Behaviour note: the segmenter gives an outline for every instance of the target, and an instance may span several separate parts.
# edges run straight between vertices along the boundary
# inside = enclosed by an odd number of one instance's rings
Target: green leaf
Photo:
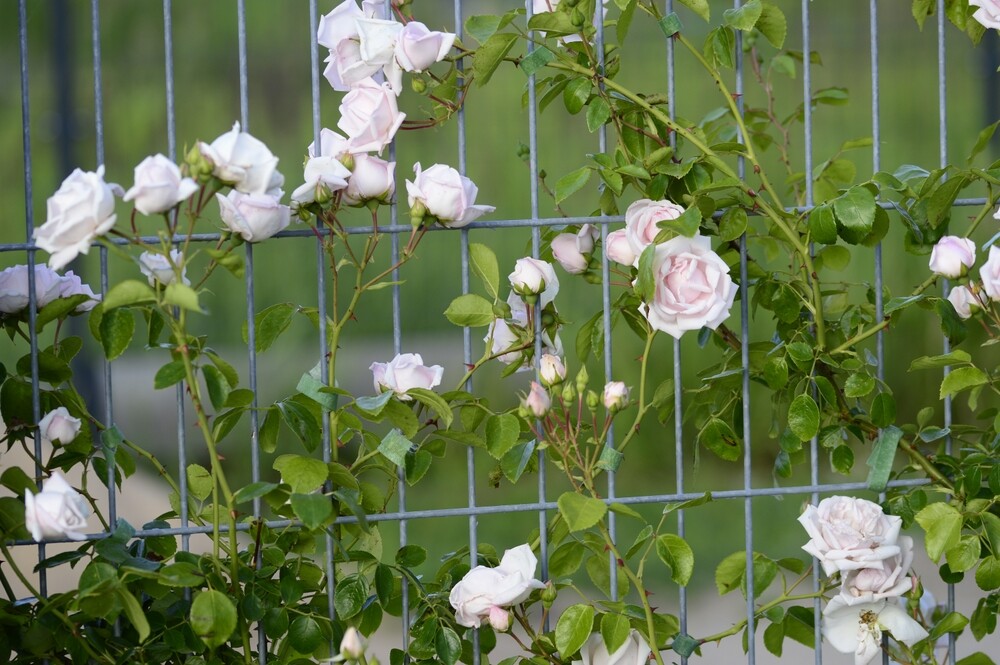
[[[808,441],[818,433],[820,421],[820,411],[815,401],[809,394],[803,393],[795,398],[790,405],[788,413],[788,425],[792,432],[802,441]]]
[[[928,505],[918,512],[915,518],[926,533],[925,546],[929,558],[934,562],[938,562],[943,553],[957,545],[960,539],[962,526],[962,515],[956,508],[947,503],[937,502]]]
[[[432,410],[433,410],[440,421],[443,428],[448,428],[453,421],[453,416],[450,405],[439,395],[431,390],[420,388],[411,388],[405,393]]]
[[[592,133],[605,124],[611,118],[611,110],[607,102],[602,97],[596,97],[588,106],[586,119],[588,130]]]
[[[849,244],[860,244],[873,229],[877,205],[874,196],[866,187],[858,185],[850,188],[832,202],[834,212],[837,219],[838,233]]]
[[[270,407],[267,411],[259,430],[258,438],[262,451],[269,454],[274,452],[277,447],[277,440],[280,427],[281,417],[280,412],[276,409]]]
[[[538,45],[520,61],[519,66],[526,76],[530,76],[536,72],[554,59],[555,55],[548,48]]]
[[[440,661],[448,665],[454,665],[458,660],[462,652],[462,644],[461,640],[455,631],[451,627],[444,626],[439,629],[436,635],[435,642],[435,651]]]
[[[333,507],[330,498],[320,494],[311,494],[293,493],[290,497],[290,504],[293,511],[307,529],[314,530],[318,528],[332,515]]]
[[[979,563],[981,552],[981,543],[978,535],[967,535],[960,538],[958,545],[949,549],[945,552],[945,556],[948,566],[953,573],[963,573],[971,569]]]
[[[637,278],[633,287],[635,293],[638,298],[644,302],[649,301],[654,295],[656,286],[652,266],[657,244],[652,243],[644,248],[639,257],[638,263]]]
[[[897,447],[903,431],[894,426],[889,426],[881,431],[873,447],[866,464],[870,469],[867,481],[870,490],[880,492],[886,489]]]
[[[700,17],[707,22],[710,20],[710,9],[708,0],[679,0],[681,4],[685,5],[693,11]]]
[[[692,549],[684,539],[677,534],[660,534],[656,541],[656,552],[660,559],[671,570],[671,579],[680,586],[686,586],[690,581],[693,571],[695,561]]]
[[[230,391],[229,385],[220,371],[214,365],[205,365],[201,369],[213,408],[217,411],[221,410],[224,406],[228,398]]]
[[[36,333],[41,332],[46,324],[56,319],[61,319],[73,313],[78,306],[91,300],[89,296],[83,294],[79,294],[74,296],[58,298],[46,304],[43,308],[39,310],[36,316],[35,327]]]
[[[494,253],[487,245],[479,243],[469,243],[470,266],[472,270],[482,281],[487,292],[495,300],[499,298],[499,271],[497,258]]]
[[[580,112],[589,98],[592,85],[590,79],[579,78],[570,81],[563,90],[563,99],[565,107],[570,114],[575,114]]]
[[[706,41],[706,57],[720,66],[732,69],[735,65],[735,57],[734,53],[735,43],[735,36],[733,30],[726,26],[720,26],[710,33]]]
[[[1000,126],[1000,120],[981,130],[973,147],[967,159],[967,164],[971,164],[977,155],[978,155],[988,146],[996,131],[998,126]]]
[[[468,34],[481,44],[488,40],[493,34],[510,23],[517,14],[514,12],[509,12],[501,16],[493,15],[484,15],[472,16],[467,19],[465,23],[465,29]]]
[[[871,410],[871,419],[873,424],[880,428],[886,427],[894,422],[896,418],[896,406],[895,401],[892,395],[888,393],[879,393],[873,400]]]
[[[413,568],[423,563],[427,557],[427,550],[417,545],[407,545],[400,548],[395,555],[395,560],[397,565],[409,568]]]
[[[509,33],[499,33],[491,36],[476,50],[473,59],[473,69],[477,84],[481,86],[486,84],[507,55],[518,39],[517,35]]]
[[[568,577],[577,571],[582,563],[584,555],[586,551],[585,546],[574,540],[569,540],[561,545],[550,555],[549,568],[549,574],[552,579],[556,579]]]
[[[746,230],[748,223],[748,217],[746,211],[742,208],[734,207],[728,209],[722,216],[719,221],[719,239],[722,241],[733,241],[738,239]]]
[[[583,167],[564,176],[557,181],[555,187],[555,202],[557,205],[563,202],[570,196],[584,187],[591,177],[592,171],[589,167]]]
[[[657,222],[657,227],[661,229],[669,229],[683,236],[691,238],[698,234],[700,225],[702,218],[701,210],[696,206],[691,206],[684,211],[681,215],[674,219],[664,220]]]
[[[724,595],[739,587],[744,576],[746,564],[746,554],[743,550],[731,554],[724,558],[717,567],[715,573],[715,580],[719,594]]]
[[[595,525],[607,514],[607,507],[604,502],[598,499],[583,496],[575,492],[565,492],[559,497],[558,502],[559,511],[563,517],[570,532],[582,531]]]
[[[481,296],[474,294],[465,294],[459,296],[452,301],[444,313],[447,319],[452,323],[458,326],[477,327],[486,326],[493,322],[495,318],[492,304]]]
[[[531,30],[539,30],[545,32],[547,37],[551,35],[556,36],[577,34],[581,29],[573,25],[568,14],[563,12],[544,12],[542,13],[534,14],[528,22],[528,28]]]
[[[328,475],[328,467],[323,461],[295,454],[285,454],[276,458],[272,467],[281,474],[282,481],[290,486],[293,493],[300,493],[304,494],[312,492],[320,488],[327,479]]]
[[[338,618],[344,620],[351,618],[360,612],[367,598],[368,594],[364,581],[357,576],[349,576],[338,583],[335,594],[335,608]]]
[[[236,504],[244,503],[263,496],[267,494],[278,487],[277,483],[258,481],[247,485],[234,492],[233,499]]]
[[[502,459],[500,465],[501,470],[510,483],[516,483],[520,478],[524,472],[535,459],[536,442],[533,440],[515,446]]]
[[[571,606],[564,611],[557,622],[555,633],[556,648],[564,659],[568,659],[580,649],[586,642],[592,630],[595,610],[591,605],[578,604]]]
[[[184,562],[177,562],[163,567],[159,572],[159,577],[162,584],[173,587],[191,587],[201,585],[204,581],[204,577],[196,565],[192,563]]]
[[[112,360],[120,356],[127,348],[132,340],[135,326],[134,317],[132,311],[125,309],[114,309],[104,312],[99,325],[102,345],[107,359]]]
[[[909,367],[909,371],[929,369],[939,369],[951,365],[969,363],[972,357],[966,352],[962,350],[955,350],[947,354],[935,356],[923,356],[912,361]]]
[[[308,408],[292,399],[287,399],[275,404],[286,424],[303,443],[304,447],[309,451],[315,450],[318,446],[321,434],[320,427],[312,413]]]
[[[957,633],[962,631],[968,623],[968,618],[957,612],[951,612],[935,624],[929,632],[928,640],[932,643],[942,636],[948,633]]]
[[[751,0],[737,8],[728,9],[724,13],[724,19],[726,24],[742,31],[748,31],[753,29],[762,13],[763,8],[760,0]]]
[[[718,418],[711,418],[703,427],[698,436],[698,443],[711,451],[725,461],[736,461],[741,457],[743,450],[742,440],[738,438],[728,423]]]
[[[988,376],[981,370],[976,367],[962,367],[953,370],[945,377],[940,386],[940,398],[943,399],[946,397],[954,395],[964,390],[977,386],[983,385],[988,382]]]
[[[209,648],[213,649],[225,643],[235,630],[237,622],[237,614],[236,609],[229,597],[225,593],[215,590],[206,590],[197,595],[191,605],[189,617],[189,624],[192,630]]]
[[[130,591],[123,587],[118,587],[115,591],[122,605],[124,611],[130,622],[137,631],[140,645],[150,636],[150,626],[145,613],[140,603]]]
[[[487,420],[485,429],[486,437],[486,446],[491,456],[498,460],[502,459],[518,442],[519,432],[519,420],[514,414],[510,413],[490,416]]]
[[[219,249],[209,248],[202,251],[204,251],[221,266],[238,279],[243,279],[245,275],[245,262],[242,255],[229,249]]]
[[[768,3],[762,3],[762,11],[755,27],[775,48],[782,49],[787,32],[787,21],[783,12],[775,5]]]
[[[191,311],[202,312],[198,300],[198,294],[191,287],[176,281],[167,285],[164,290],[164,302]]]
[[[168,363],[159,368],[154,377],[154,388],[158,390],[166,388],[184,380],[186,372],[183,360],[176,360]]]
[[[211,475],[205,468],[197,464],[189,464],[186,471],[189,491],[196,499],[203,501],[211,494],[213,483]]]
[[[830,455],[831,459],[831,465],[835,471],[843,475],[850,475],[854,465],[855,457],[853,450],[850,446],[841,444],[834,448]]]
[[[278,303],[258,312],[255,317],[255,349],[259,353],[268,349],[274,342],[288,327],[294,314],[299,310],[298,306],[292,303]],[[246,324],[243,326],[243,341],[248,343],[248,337]]]
[[[154,290],[147,283],[136,280],[125,280],[112,286],[102,300],[102,305],[105,315],[116,308],[129,305],[155,302],[156,298]]]
[[[987,591],[991,591],[1000,588],[1000,557],[994,556],[988,556],[980,562],[979,566],[976,571],[975,578],[976,582],[980,589]]]
[[[609,654],[613,654],[624,644],[630,633],[630,622],[626,616],[619,614],[610,614],[605,614],[601,617],[600,630],[604,642]]]
[[[322,630],[318,622],[312,616],[299,616],[290,623],[288,630],[288,640],[294,650],[304,654],[309,654],[318,648],[325,640]]]
[[[403,468],[405,465],[406,454],[411,450],[414,444],[397,429],[392,429],[381,441],[377,449],[380,453],[396,465]]]
[[[850,374],[845,383],[844,392],[846,397],[853,398],[862,397],[872,392],[875,387],[875,379],[871,375],[860,372]]]

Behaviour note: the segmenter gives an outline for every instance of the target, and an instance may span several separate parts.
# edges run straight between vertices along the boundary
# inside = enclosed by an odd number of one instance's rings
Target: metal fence
[[[787,487],[755,486],[751,471],[751,420],[753,407],[750,392],[746,238],[740,244],[740,313],[743,362],[743,430],[745,434],[741,488],[713,492],[713,497],[743,507],[746,551],[747,615],[750,634],[754,633],[754,515],[751,503],[755,497],[791,495],[815,502],[829,493],[865,491],[867,485],[857,482],[821,483],[818,443],[814,438],[809,448],[810,483]],[[546,465],[540,452],[536,501],[504,505],[481,505],[475,475],[476,451],[470,447],[467,453],[467,501],[464,505],[424,510],[407,510],[407,485],[401,471],[398,486],[398,511],[370,516],[368,520],[398,523],[400,545],[406,544],[408,525],[415,520],[466,517],[470,550],[475,553],[479,542],[478,521],[484,515],[536,512],[541,533],[541,577],[546,580],[547,540],[545,536],[547,519],[557,507],[547,487]],[[530,153],[530,174],[524,181],[530,196],[530,218],[480,221],[456,232],[461,236],[461,292],[469,293],[469,233],[486,229],[521,228],[530,233],[533,252],[538,256],[542,227],[587,222],[600,225],[602,241],[607,236],[609,223],[621,223],[622,217],[543,218],[539,213],[537,102],[531,76],[528,87],[527,121]],[[36,223],[33,213],[32,111],[29,96],[30,72],[27,19],[28,0],[18,0],[18,21],[25,205],[25,242],[5,237],[0,252],[12,252],[32,266],[39,258],[30,240]],[[607,498],[626,504],[660,504],[697,498],[703,493],[686,491],[683,425],[683,403],[680,342],[673,342],[673,374],[676,386],[672,445],[676,464],[675,486],[670,493],[633,495],[617,486],[615,474],[608,474]],[[178,476],[181,487],[181,519],[177,528],[137,530],[136,536],[176,535],[187,550],[190,536],[210,530],[187,523],[187,444],[185,440],[184,387],[176,390]],[[102,37],[102,2],[89,1],[95,106],[96,164],[104,164],[105,127],[102,88]],[[167,132],[165,143],[168,156],[176,160],[173,7],[171,0],[162,0]],[[871,131],[874,141],[872,170],[880,170],[879,8],[876,0],[867,3],[870,38]],[[941,166],[947,163],[947,120],[945,24],[945,0],[938,0],[936,13],[938,142]],[[246,130],[254,126],[247,90],[253,84],[247,66],[246,0],[235,0],[232,19],[238,27],[240,121]],[[316,0],[309,0],[309,24],[300,26],[304,43],[310,44],[312,70],[311,89],[313,134],[319,141],[321,93],[319,52],[315,40],[319,12]],[[804,106],[804,173],[813,173],[812,74],[809,56],[801,62]],[[675,111],[676,83],[673,42],[666,38],[663,47],[662,85],[666,85],[671,113]],[[246,319],[253,322],[255,315],[254,247],[245,245]],[[37,336],[34,332],[34,307],[30,307],[30,344],[35,422],[40,419]],[[110,363],[104,361],[100,383],[104,398],[104,421],[115,423],[115,394]],[[320,321],[325,320],[328,289],[322,248],[316,241],[316,280]],[[401,352],[404,332],[400,322],[400,300],[404,287],[392,286],[392,335],[394,352]],[[466,173],[467,123],[461,110],[454,125],[458,142],[457,168]],[[260,479],[260,452],[256,411],[251,410],[251,471],[253,480]],[[876,319],[882,319],[882,256],[880,247],[875,250],[872,268],[876,297]],[[389,225],[380,230],[391,235],[393,260],[399,257],[399,234],[410,232],[409,224],[399,224],[394,204]],[[810,0],[801,0],[801,49],[808,54],[814,29],[810,24]],[[250,389],[257,393],[257,363],[253,326],[249,326],[249,340],[246,361]],[[609,268],[607,257],[602,260],[604,329],[610,330],[611,308]],[[680,631],[695,632],[688,624],[688,601],[685,588],[678,589]],[[610,334],[604,337],[604,372],[608,381],[616,376]],[[735,91],[741,95],[744,89],[743,56],[737,32]],[[117,513],[113,468],[107,481],[110,524],[115,525]],[[108,250],[99,248],[101,291],[108,289]],[[876,348],[878,379],[884,379],[885,347],[879,332]],[[473,342],[470,329],[464,329],[464,362],[473,363]],[[463,3],[454,0],[454,31],[462,36]],[[322,453],[325,462],[331,458],[331,437],[324,421]],[[327,354],[326,340],[320,335],[315,350],[320,359]],[[757,643],[749,640],[747,662],[756,663]],[[332,547],[327,548],[325,570],[333,580]],[[37,572],[39,592],[46,594],[46,569]],[[36,546],[39,561],[46,557],[45,544],[18,543],[23,547]],[[817,646],[820,641],[820,601],[815,602]],[[309,236],[311,231],[287,231],[278,235],[283,238]],[[678,510],[677,533],[685,535],[685,514]],[[603,152],[608,140],[603,127],[598,133],[598,147]],[[812,181],[806,177],[807,205],[813,202]],[[196,241],[216,241],[219,234],[198,234]],[[948,609],[955,607],[955,588],[948,587]],[[945,403],[945,426],[951,423],[951,401]],[[333,617],[333,585],[328,585],[329,611]],[[956,646],[951,636],[949,662],[955,662]],[[958,205],[983,204],[982,199],[959,200]],[[34,275],[29,269],[29,289],[34,303]],[[368,234],[370,227],[350,228],[349,233]],[[35,454],[42,457],[41,439],[35,436]],[[254,503],[254,516],[262,514],[259,499]],[[408,641],[404,614],[402,646]],[[673,11],[673,0],[665,0],[665,11]],[[615,533],[614,513],[609,514],[611,532]],[[609,564],[613,580],[617,569],[612,558]],[[823,661],[822,650],[816,649],[815,662]],[[859,28],[866,19],[859,13],[855,19]],[[112,3],[104,3],[104,12],[113,11]],[[603,41],[603,30],[598,26],[598,43]],[[274,526],[288,525],[287,521],[275,521]]]

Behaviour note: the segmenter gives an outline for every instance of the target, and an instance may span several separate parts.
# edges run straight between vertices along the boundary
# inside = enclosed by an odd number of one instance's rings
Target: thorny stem
[[[831,355],[850,351],[855,345],[869,338],[877,333],[881,330],[887,328],[891,321],[890,317],[886,316],[883,320],[873,325],[850,338],[840,345],[830,351]],[[933,273],[911,292],[910,297],[920,295],[937,281],[939,276]]]
[[[656,333],[655,329],[650,328],[648,332],[640,369],[640,379],[638,405],[638,411],[633,423],[617,448],[618,452],[622,452],[634,436],[638,433],[640,424],[649,406],[646,401],[645,397],[648,362],[652,343]]]

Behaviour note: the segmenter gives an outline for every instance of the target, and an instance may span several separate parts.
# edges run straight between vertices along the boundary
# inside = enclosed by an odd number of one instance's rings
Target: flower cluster
[[[976,246],[970,239],[954,236],[944,236],[937,242],[932,251],[929,263],[930,270],[935,274],[952,279],[959,279],[965,282],[952,287],[947,298],[961,319],[969,319],[979,312],[987,308],[990,303],[1000,301],[1000,248],[991,245],[987,261],[979,268],[979,280],[965,279],[976,262]]]
[[[559,290],[559,282],[552,265],[548,262],[529,257],[516,260],[514,270],[508,277],[511,288],[506,303],[510,311],[509,316],[494,318],[484,339],[490,346],[491,354],[505,364],[514,365],[520,370],[529,370],[534,352],[534,320],[536,303],[542,315],[542,345],[543,353],[557,358],[563,355],[562,343],[558,333],[559,322],[554,303]]]
[[[823,612],[823,631],[828,641],[841,653],[855,653],[855,665],[867,665],[881,652],[882,632],[887,631],[898,641],[909,646],[927,637],[927,631],[907,613],[899,600],[914,588],[914,581],[910,574],[913,552],[913,538],[899,535],[901,518],[884,514],[880,505],[862,499],[840,496],[825,498],[816,506],[809,506],[798,519],[811,538],[803,549],[816,558],[828,576],[840,575],[840,591],[827,605]]]

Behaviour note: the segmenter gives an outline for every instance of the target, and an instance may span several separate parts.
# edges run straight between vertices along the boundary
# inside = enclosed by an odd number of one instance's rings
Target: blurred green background
[[[44,221],[45,201],[71,167],[94,169],[96,156],[90,3],[73,0],[34,0],[27,3],[33,195],[29,203],[37,225]],[[133,167],[146,155],[167,150],[162,4],[108,0],[100,4],[106,178],[130,187]],[[299,183],[306,145],[312,140],[309,9],[306,1],[247,0],[249,129],[278,155],[288,191]],[[919,32],[905,0],[879,2],[881,157],[883,171],[909,163],[938,166],[937,35],[931,21]],[[174,60],[178,150],[227,131],[239,114],[236,2],[173,0]],[[526,78],[506,64],[486,88],[473,87],[466,104],[468,174],[479,186],[479,202],[498,207],[491,219],[530,218],[529,173],[516,148],[528,142],[528,114],[522,103]],[[872,136],[868,2],[811,2],[812,48],[822,54],[822,64],[813,67],[813,90],[837,85],[850,90],[848,105],[816,107],[813,117],[814,164],[820,164],[846,140]],[[445,385],[452,388],[461,375],[461,333],[440,314],[460,291],[459,233],[431,233],[405,271],[400,300],[403,351],[422,353],[426,362],[446,365]],[[948,159],[963,163],[981,127],[997,119],[997,40],[991,31],[977,50],[950,23],[947,28]],[[0,4],[0,136],[0,243],[24,242],[25,208],[16,2]],[[166,355],[144,350],[138,338],[129,352],[114,364],[115,418],[126,434],[167,460],[176,459],[174,391],[153,392],[152,377]],[[254,249],[256,310],[284,301],[316,305],[316,241],[305,238],[268,242]],[[886,339],[888,379],[905,420],[922,405],[937,403],[934,376],[905,374],[911,358],[940,349],[937,320],[921,311],[907,314]],[[391,291],[374,293],[343,341],[340,384],[358,395],[372,392],[368,363],[392,358]],[[675,491],[673,426],[659,427],[651,417],[630,449],[618,481],[618,495],[660,494]],[[299,316],[284,336],[259,359],[258,379],[262,405],[290,394],[299,376],[315,364],[319,345],[312,325]],[[557,101],[538,119],[538,163],[553,179],[585,164],[598,145],[581,116],[570,117]],[[246,314],[244,285],[220,273],[210,281],[206,303],[213,316],[196,323],[246,379],[246,352],[238,332]],[[742,503],[720,501],[698,509],[699,520],[687,525],[702,581],[724,555],[743,546]],[[622,83],[645,93],[666,92],[666,46],[657,25],[638,14],[623,50]],[[757,548],[774,557],[795,556],[804,537],[793,521],[806,497],[777,498],[756,498]],[[408,509],[462,506],[467,500],[464,450],[452,443],[450,452],[407,497]],[[400,193],[414,162],[459,164],[455,121],[434,129],[401,133],[397,139],[397,180]],[[690,57],[677,53],[677,113],[695,121],[724,103]],[[600,307],[600,287],[561,273],[560,313],[571,322],[562,335],[575,372],[575,329]],[[742,488],[741,468],[698,455],[692,443],[697,433],[685,430],[686,490]],[[926,277],[926,258],[903,255],[899,224],[884,242],[885,281],[894,296],[905,293]],[[408,538],[439,554],[467,543],[466,518],[412,521]],[[771,417],[764,392],[753,401],[755,485],[768,487],[777,446],[767,436]],[[525,476],[517,487],[492,488],[488,480],[493,467],[484,454],[476,454],[477,503],[500,504],[537,499],[535,475]],[[481,518],[479,536],[501,548],[516,545],[537,521],[535,512]],[[471,241],[488,243],[499,255],[502,275],[530,245],[530,230],[471,230]],[[513,405],[529,379],[523,373],[500,381],[498,367],[477,374],[475,385],[497,408]],[[623,325],[615,336],[614,375],[635,386],[641,345]],[[698,370],[713,363],[712,349],[700,351],[692,334],[681,342],[686,388],[698,387]],[[417,0],[413,13],[433,29],[454,29],[452,4],[435,0]],[[222,445],[234,473],[248,474],[248,432],[245,421]],[[794,79],[776,79],[780,115],[787,115],[802,99],[801,67]],[[859,249],[843,275],[850,283],[872,280],[872,250]],[[789,17],[788,50],[802,48],[801,3],[776,0]],[[335,128],[340,95],[320,79],[322,126]],[[656,375],[669,377],[673,361],[672,340],[662,335],[654,345]],[[399,102],[412,120],[428,116],[429,108],[421,97],[405,89]],[[518,3],[464,2],[464,16],[507,11]],[[597,197],[594,192],[577,195],[563,206],[571,214],[590,214]],[[849,152],[862,182],[872,173],[871,148]],[[72,266],[96,286],[99,270],[95,251]],[[706,30],[699,18],[680,8],[686,31],[699,43]],[[110,282],[136,276],[134,265],[112,258]],[[793,130],[793,162],[803,163],[802,128]],[[747,104],[760,104],[762,92],[747,74]],[[27,352],[26,347],[4,344],[0,349],[3,362]],[[2,252],[0,268],[25,261],[23,252]],[[784,484],[808,483],[808,468],[799,467]],[[820,455],[821,479],[842,482]],[[199,459],[196,430],[188,428],[190,458]],[[754,338],[769,339],[770,323],[754,323]],[[302,450],[285,430],[280,452]],[[219,227],[214,205],[200,231]],[[483,330],[473,330],[473,355],[478,358]],[[540,215],[554,215],[551,200],[541,197]],[[989,219],[976,241],[983,242],[995,232]],[[591,367],[595,387],[604,379],[600,365]],[[153,221],[138,217],[136,225],[153,233]],[[553,480],[546,498],[557,498],[561,485]],[[368,223],[366,212],[347,219],[360,225]],[[622,210],[638,196],[632,191],[621,199]],[[100,366],[94,366],[93,385],[100,387]],[[714,15],[731,4],[712,1]],[[269,478],[271,459],[265,455],[262,472]],[[79,333],[97,350],[81,322]],[[956,229],[970,210],[955,214]],[[856,451],[861,472],[866,450]],[[641,509],[654,516],[661,505]],[[334,6],[323,1],[320,14]]]

